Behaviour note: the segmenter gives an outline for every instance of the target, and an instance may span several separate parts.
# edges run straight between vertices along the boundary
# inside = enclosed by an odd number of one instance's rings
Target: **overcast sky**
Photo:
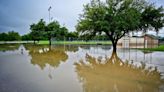
[[[13,30],[18,32],[22,35],[30,32],[30,24],[38,22],[42,17],[47,23],[49,18],[48,11],[49,6],[52,6],[51,12],[51,16],[54,19],[59,21],[61,25],[65,25],[69,30],[70,31],[75,31],[75,26],[77,23],[78,18],[80,13],[82,13],[83,7],[83,5],[89,2],[91,0],[0,0],[0,32],[5,32]],[[164,0],[150,0],[151,2],[155,2],[157,6],[164,6]],[[164,27],[160,32],[160,33],[164,33]],[[163,35],[164,37],[164,34]]]

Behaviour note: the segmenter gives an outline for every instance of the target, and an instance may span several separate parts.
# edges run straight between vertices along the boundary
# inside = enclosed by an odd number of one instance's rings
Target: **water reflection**
[[[76,69],[76,71],[78,74],[80,82],[83,84],[83,88],[84,92],[158,92],[162,91],[160,89],[161,84],[162,86],[163,80],[159,77],[161,77],[160,73],[158,72],[156,67],[147,67],[146,69],[146,65],[144,63],[140,63],[140,65],[139,66],[134,64],[133,63],[128,61],[124,62],[118,57],[116,53],[112,53],[111,57],[110,58],[106,57],[104,61],[102,58],[102,57],[95,58],[88,54],[86,54],[85,59],[81,60],[77,63],[75,63]]]
[[[93,92],[111,92],[115,91],[126,92],[148,92],[146,91],[163,92],[164,84],[160,78],[160,74],[164,74],[164,61],[163,63],[164,57],[164,52],[160,52],[144,53],[142,51],[133,49],[118,49],[118,56],[111,53],[112,49],[108,46],[100,45],[53,45],[49,47],[48,45],[38,45],[27,44],[23,45],[19,45],[15,50],[0,51],[0,92],[88,92],[86,91]],[[111,54],[111,58],[107,57]],[[9,45],[12,47],[13,45]]]
[[[30,54],[32,58],[31,60],[31,64],[36,65],[37,65],[42,69],[44,69],[46,66],[46,64],[50,65],[50,66],[55,68],[59,66],[61,62],[65,62],[68,58],[68,56],[63,48],[59,46],[60,47],[50,47],[46,45],[42,46],[42,45],[35,46],[29,45],[31,46],[27,46],[25,47],[29,50],[29,54]]]
[[[8,51],[11,50],[9,51],[15,50],[19,48],[20,44],[0,44],[0,51],[5,51],[3,52]]]
[[[79,47],[85,50],[89,50],[93,48],[94,49],[96,50],[97,49],[101,48],[103,50],[110,50],[111,48],[111,46],[109,45],[80,45]]]

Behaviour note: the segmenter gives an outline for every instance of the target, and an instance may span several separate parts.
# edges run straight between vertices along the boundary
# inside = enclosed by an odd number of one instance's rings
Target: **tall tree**
[[[44,38],[44,40],[47,39],[49,40],[49,45],[51,45],[51,40],[54,36],[57,40],[62,40],[65,38],[62,36],[66,36],[68,32],[68,29],[65,27],[61,27],[61,26],[58,21],[54,21],[49,23],[50,24],[46,24],[46,22],[42,19],[37,23],[35,25],[35,23],[31,25],[30,26],[31,31],[30,35],[27,35],[23,36],[24,38],[28,36],[32,37],[32,38],[34,41],[35,44],[35,41],[43,40]]]
[[[50,23],[49,23],[46,28],[46,34],[48,38],[49,42],[49,45],[51,45],[51,41],[52,37],[55,37],[57,41],[58,40],[64,40],[64,39],[68,32],[68,29],[65,27],[61,27],[61,26],[58,21],[54,21]]]
[[[164,21],[163,9],[162,7],[158,8],[155,8],[154,5],[150,4],[144,0],[106,0],[105,2],[98,0],[91,0],[91,2],[84,6],[84,13],[80,15],[80,18],[78,23],[76,27],[77,31],[81,33],[79,34],[85,35],[87,34],[91,36],[91,37],[94,36],[104,33],[109,37],[112,42],[113,46],[113,52],[116,52],[116,48],[118,40],[124,36],[126,34],[130,32],[138,30],[143,31],[143,29],[148,30],[146,29],[153,28],[159,31],[159,28],[163,27]],[[148,9],[148,7],[151,7],[151,9]],[[146,16],[146,20],[145,18]]]
[[[54,22],[49,23],[46,28],[46,34],[48,38],[49,42],[49,45],[51,45],[51,41],[52,37],[56,36],[55,37],[57,36],[57,33],[60,29],[60,24],[56,21],[52,21]]]
[[[34,45],[35,43],[35,41],[39,41],[43,35],[45,31],[46,25],[45,21],[43,19],[39,19],[41,20],[36,24],[34,24],[30,25],[31,33],[32,38],[34,41]]]

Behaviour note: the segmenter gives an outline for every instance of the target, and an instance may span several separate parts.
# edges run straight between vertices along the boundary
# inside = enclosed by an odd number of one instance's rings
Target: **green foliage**
[[[114,49],[115,52],[116,50],[117,41],[121,38],[126,34],[133,31],[141,31],[151,29],[149,28],[154,29],[157,31],[164,26],[164,11],[162,7],[156,8],[155,9],[154,5],[150,4],[144,0],[106,0],[106,2],[105,2],[98,0],[90,0],[92,1],[88,4],[84,6],[84,10],[83,14],[81,14],[77,25],[76,28],[80,35],[90,38],[97,35],[101,35],[101,33],[105,33],[110,39],[112,42]]]
[[[142,13],[141,18],[141,24],[140,28],[145,32],[148,30],[146,29],[153,29],[157,32],[160,31],[158,30],[164,26],[164,11],[163,7],[154,8],[156,7],[153,5],[149,5],[149,7],[148,5]]]
[[[0,41],[7,41],[8,39],[8,34],[6,33],[0,33]]]
[[[79,39],[78,38],[78,32],[68,32],[67,35],[67,40],[71,41]]]
[[[65,38],[68,32],[68,29],[65,27],[61,27],[58,21],[54,21],[52,22],[47,25],[46,34],[47,35],[49,40],[51,40],[51,38],[55,38],[55,40],[64,40],[64,36]]]
[[[57,35],[57,33],[60,29],[60,24],[56,21],[52,21],[54,22],[49,23],[46,28],[46,35],[47,35],[49,40],[53,37]]]
[[[66,27],[62,27],[61,26],[60,31],[59,30],[57,34],[59,35],[55,36],[60,40],[66,40],[66,37],[68,33],[68,29]]]
[[[87,4],[84,8],[84,12],[80,18],[79,22],[77,26],[77,31],[81,32],[84,34],[88,34],[92,36],[95,36],[97,33],[100,34],[103,32],[107,34],[110,38],[112,40],[116,41],[120,38],[126,33],[130,31],[132,31],[136,29],[138,24],[139,24],[140,13],[132,6],[132,2],[128,0],[107,0],[107,2],[105,3],[98,0],[92,0],[90,4]]]
[[[78,33],[76,32],[70,32],[66,35],[69,37],[78,37]]]
[[[34,24],[30,25],[30,27],[31,33],[30,33],[32,38],[34,41],[39,40],[37,41],[41,40],[41,39],[44,34],[46,26],[45,21],[43,19],[39,19],[41,20],[36,24]]]
[[[36,24],[34,24],[30,25],[31,32],[30,35],[32,36],[30,36],[34,41],[34,43],[37,39],[38,41],[41,40],[49,40],[49,44],[51,45],[51,39],[54,38],[56,39],[54,40],[64,40],[64,38],[67,34],[68,33],[68,29],[65,27],[61,27],[61,26],[58,21],[54,21],[49,23],[50,24],[46,24],[46,22],[42,19]]]
[[[18,32],[10,31],[8,32],[8,36],[7,36],[9,41],[21,40],[21,38]]]
[[[26,34],[21,37],[22,39],[22,41],[34,40],[32,38],[32,36],[29,32],[29,34]]]
[[[0,41],[17,41],[21,40],[21,37],[18,32],[10,31],[7,33],[0,33]]]

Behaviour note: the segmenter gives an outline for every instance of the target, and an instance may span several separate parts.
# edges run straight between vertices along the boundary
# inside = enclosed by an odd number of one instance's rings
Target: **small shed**
[[[145,34],[147,35],[141,36],[135,36],[129,37],[131,36],[127,35],[121,38],[118,42],[118,43],[117,47],[120,48],[153,48],[158,47],[158,44],[159,42],[157,37],[153,35]]]

